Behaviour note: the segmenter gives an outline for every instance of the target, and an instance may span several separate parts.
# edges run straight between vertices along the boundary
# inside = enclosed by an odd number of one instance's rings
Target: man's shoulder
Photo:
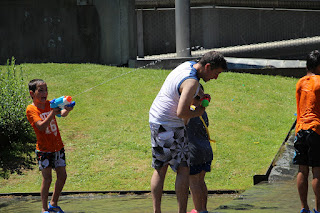
[[[192,66],[197,62],[191,61],[187,61],[185,62],[184,62],[177,66],[174,70],[185,69],[190,69],[188,68],[192,69]]]
[[[197,70],[192,66],[197,62],[188,61],[181,64],[177,67],[170,73],[172,77],[173,76],[192,77],[198,78],[197,77]]]

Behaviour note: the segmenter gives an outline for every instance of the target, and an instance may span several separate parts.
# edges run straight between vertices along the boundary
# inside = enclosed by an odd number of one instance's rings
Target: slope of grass
[[[170,71],[163,70],[120,68],[101,65],[87,64],[23,64],[28,76],[28,81],[34,78],[42,78],[47,82],[49,91],[49,100],[64,95],[72,95],[77,105],[67,118],[58,118],[58,123],[66,150],[68,179],[63,191],[104,190],[150,190],[150,180],[153,170],[151,166],[150,134],[148,120],[148,111],[163,82]],[[217,141],[214,164],[212,168],[212,172],[207,174],[206,179],[209,190],[222,189],[246,189],[252,185],[252,176],[256,174],[264,174],[291,126],[295,118],[295,84],[298,79],[279,77],[231,73],[222,73],[218,80],[204,83],[205,91],[212,95],[212,100],[207,110],[210,122],[209,128],[212,137]],[[31,171],[25,171],[23,176],[14,174],[7,180],[0,180],[0,192],[34,192],[40,190],[41,180],[41,175],[36,167]],[[165,190],[174,190],[175,174],[169,170],[165,183]]]

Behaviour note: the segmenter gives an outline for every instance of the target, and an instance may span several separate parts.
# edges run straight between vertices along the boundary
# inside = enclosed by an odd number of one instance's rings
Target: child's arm
[[[49,125],[51,121],[55,116],[61,112],[59,108],[54,108],[44,120],[38,121],[35,123],[35,126],[41,131],[45,131],[46,129]]]
[[[69,107],[65,106],[66,107],[62,110],[61,111],[61,115],[62,117],[66,117],[69,113],[72,109],[73,111],[73,107]]]

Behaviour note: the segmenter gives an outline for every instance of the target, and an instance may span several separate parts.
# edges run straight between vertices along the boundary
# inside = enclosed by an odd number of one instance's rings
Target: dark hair
[[[307,70],[314,70],[319,64],[320,66],[320,52],[317,50],[315,50],[311,52],[307,55]]]
[[[38,84],[46,83],[45,82],[45,81],[41,79],[34,79],[30,81],[28,85],[29,89],[30,92],[30,90],[34,92],[35,92]]]
[[[204,66],[208,63],[210,63],[210,64],[214,69],[218,68],[222,68],[223,70],[227,70],[227,63],[224,57],[221,53],[215,51],[211,51],[206,53],[205,53],[201,59],[200,59],[199,63],[203,66]]]

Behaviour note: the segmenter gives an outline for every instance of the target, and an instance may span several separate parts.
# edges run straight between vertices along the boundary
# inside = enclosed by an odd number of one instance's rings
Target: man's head
[[[308,54],[306,64],[307,62],[307,69],[308,71],[316,74],[320,74],[320,52],[317,50],[315,50],[313,51]]]
[[[227,69],[227,63],[223,55],[222,54],[215,51],[211,51],[206,53],[205,53],[198,63],[199,64],[200,64],[202,68],[200,70],[200,77],[206,82],[212,79],[217,79],[220,73]]]
[[[29,91],[31,98],[32,96],[33,102],[36,102],[45,103],[48,94],[46,82],[41,79],[34,79],[30,81],[28,85],[29,87]]]

